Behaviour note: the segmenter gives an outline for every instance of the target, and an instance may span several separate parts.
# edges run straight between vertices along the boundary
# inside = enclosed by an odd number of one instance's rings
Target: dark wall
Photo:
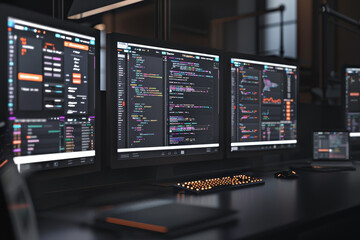
[[[56,4],[54,5],[56,10],[61,8],[61,0],[46,0],[48,1],[34,0],[29,1],[27,0],[0,0],[0,3],[5,3],[20,7],[26,9],[33,11],[51,16],[53,15],[53,3]],[[64,10],[65,16],[68,11],[71,5],[73,0],[64,0]],[[61,15],[56,12],[55,15]]]
[[[237,13],[237,1],[235,0],[222,1],[212,0],[199,0],[195,1],[191,0],[173,0],[171,7],[172,40],[173,41],[191,44],[196,43],[201,43],[205,44],[204,46],[210,47],[210,28],[211,20],[236,15]],[[227,49],[235,49],[237,41],[236,23],[234,22],[226,25],[224,34],[226,41],[225,45]]]
[[[53,1],[44,1],[36,0],[32,1],[16,0],[1,0],[0,2],[9,4],[23,8],[41,13],[48,15],[52,15],[53,4]]]
[[[336,52],[337,56],[336,61],[337,63],[336,70],[339,71],[341,70],[341,64],[356,64],[360,65],[360,33],[359,28],[355,28],[348,24],[342,22],[343,25],[353,30],[354,31],[345,30],[347,29],[338,26],[336,38],[337,45]],[[337,6],[337,10],[342,13],[354,19],[359,19],[360,15],[359,16],[360,8],[360,1],[338,1]],[[348,3],[351,2],[351,4]]]

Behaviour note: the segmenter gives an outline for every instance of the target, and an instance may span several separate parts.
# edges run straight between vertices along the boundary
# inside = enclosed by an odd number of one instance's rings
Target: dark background
[[[285,17],[283,26],[294,30],[285,32],[285,57],[300,64],[300,84],[298,120],[298,149],[281,152],[268,151],[231,159],[137,168],[110,170],[107,152],[102,155],[102,171],[95,173],[58,179],[54,177],[49,179],[49,174],[38,173],[28,178],[33,199],[37,210],[46,210],[72,203],[81,208],[86,202],[90,205],[113,203],[121,200],[125,202],[143,198],[140,188],[132,188],[137,184],[142,186],[144,182],[171,179],[178,181],[201,176],[236,173],[247,168],[259,168],[268,175],[265,188],[251,188],[242,198],[236,191],[220,194],[220,200],[224,206],[229,207],[232,202],[243,216],[240,226],[245,227],[248,220],[261,219],[263,223],[256,222],[252,227],[256,228],[260,225],[268,225],[270,216],[275,216],[274,221],[293,220],[293,214],[300,223],[290,226],[279,234],[281,238],[315,239],[338,236],[344,238],[344,234],[358,234],[356,225],[359,221],[359,207],[348,209],[358,201],[358,175],[351,172],[326,175],[305,173],[295,182],[273,178],[274,165],[284,162],[296,162],[305,158],[310,159],[312,151],[312,134],[314,129],[342,129],[344,125],[341,103],[341,85],[343,81],[340,68],[345,64],[360,64],[360,37],[358,29],[333,18],[329,18],[326,40],[328,41],[327,56],[328,67],[326,74],[329,80],[327,98],[322,97],[322,54],[321,16],[319,12],[321,0],[194,0],[171,0],[171,24],[170,41],[198,46],[217,48],[223,50],[250,54],[279,56],[278,33],[279,28],[278,13],[274,13],[271,21],[263,17],[254,17],[228,22],[214,32],[214,19],[239,15],[268,9],[269,3],[293,3],[292,10],[285,8],[285,15],[291,10],[290,18]],[[154,0],[146,0],[139,3],[116,10],[84,19],[73,21],[102,30],[106,33],[115,32],[151,38],[157,37],[156,5]],[[62,17],[61,5],[63,1],[65,20],[74,0],[58,1],[22,0],[0,1],[58,18]],[[360,17],[360,0],[328,0],[330,7],[335,10],[355,19]],[[100,100],[102,112],[101,121],[105,124],[106,92],[102,91]],[[101,139],[102,149],[106,148],[106,131],[102,131]],[[288,209],[285,216],[278,213],[274,205],[282,209]],[[102,1],[80,0],[84,5]],[[62,231],[57,222],[51,231]],[[246,229],[240,227],[234,232],[239,234]],[[324,216],[316,220],[310,221],[315,216]],[[329,218],[321,213],[334,214]],[[275,42],[275,48],[266,46]],[[102,195],[104,188],[109,194]],[[263,202],[270,208],[263,208]],[[336,214],[335,210],[344,212]],[[71,230],[75,226],[71,222]],[[266,171],[268,165],[271,171]],[[102,46],[103,51],[107,46]]]
[[[220,170],[234,169],[276,163],[287,160],[295,160],[306,157],[311,157],[312,133],[314,129],[340,129],[344,127],[342,115],[341,100],[341,85],[343,80],[341,74],[341,67],[345,64],[360,64],[360,36],[359,31],[348,24],[330,17],[328,23],[328,31],[327,36],[328,44],[327,55],[328,67],[327,76],[329,80],[327,98],[322,98],[321,51],[322,44],[321,31],[321,17],[319,10],[322,0],[294,0],[291,9],[286,7],[285,11],[292,11],[296,13],[291,20],[284,19],[284,25],[296,29],[292,32],[285,30],[285,57],[290,60],[298,62],[300,66],[300,83],[298,125],[298,150],[281,153],[270,152],[242,158],[223,161],[215,161],[181,164],[175,166],[166,166],[124,170],[109,170],[105,163],[102,167],[110,172],[106,177],[100,175],[93,177],[87,182],[86,177],[82,178],[80,182],[94,185],[102,179],[116,176],[117,182],[126,179],[148,178],[157,179],[193,175],[203,171],[211,173]],[[211,47],[228,51],[262,55],[280,56],[278,44],[275,49],[267,49],[267,43],[276,40],[279,27],[279,13],[272,13],[274,21],[269,21],[263,17],[252,17],[225,23],[220,29],[220,34],[214,34],[214,27],[212,23],[216,19],[265,10],[269,8],[270,0],[171,0],[171,21],[170,41],[205,47]],[[72,21],[102,30],[106,33],[115,32],[151,38],[156,38],[156,4],[154,0],[145,1],[84,19]],[[51,16],[62,18],[62,2],[65,20],[74,0],[32,1],[23,0],[7,1],[3,2]],[[354,1],[329,0],[328,3],[331,8],[357,20],[360,10],[360,1]],[[105,92],[101,92],[102,109],[106,109]],[[277,6],[288,1],[272,1]],[[293,39],[293,43],[289,43],[288,39]],[[47,182],[50,188],[52,182]],[[344,25],[339,28],[338,24]]]
[[[274,19],[270,21],[262,17],[251,17],[225,23],[223,29],[223,36],[221,40],[211,35],[212,29],[211,22],[216,19],[260,11],[271,8],[287,2],[288,1],[260,0],[229,0],[225,1],[213,0],[171,0],[170,24],[171,28],[170,41],[208,47],[219,48],[228,51],[262,55],[279,55],[278,49],[273,49],[271,53],[265,48],[268,38],[276,38],[279,24],[279,13],[273,13],[268,16]],[[295,52],[295,58],[299,63],[301,68],[300,97],[300,103],[312,104],[320,102],[321,98],[318,93],[318,89],[322,87],[321,64],[321,16],[319,11],[322,0],[291,0],[290,8],[286,3],[284,22],[284,26],[294,25],[296,29],[296,41],[291,47],[291,51]],[[328,23],[328,76],[330,80],[330,88],[328,96],[331,105],[340,105],[340,97],[341,65],[346,64],[360,64],[360,47],[358,43],[360,39],[360,32],[355,28],[337,19],[330,17]],[[115,32],[154,38],[156,27],[156,5],[154,0],[147,0],[115,10],[83,19],[74,21],[99,28],[109,32]],[[1,0],[0,2],[4,2],[51,16],[61,17],[61,6],[63,1],[65,20],[74,1],[70,0],[55,0],[51,1]],[[332,9],[357,20],[359,20],[360,2],[355,0],[327,0],[328,4]],[[296,14],[291,21],[287,21],[287,11]],[[262,32],[266,27],[273,35],[267,35]],[[288,44],[287,37],[290,33],[285,30],[285,45]],[[88,6],[95,1],[86,1]],[[285,58],[289,55],[285,50]],[[117,2],[108,0],[102,2]]]

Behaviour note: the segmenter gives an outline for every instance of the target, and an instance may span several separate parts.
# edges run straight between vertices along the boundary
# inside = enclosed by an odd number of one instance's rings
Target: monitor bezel
[[[312,140],[312,160],[315,161],[350,161],[351,159],[351,149],[350,136],[350,132],[345,129],[315,129],[313,132],[311,142]],[[317,132],[330,132],[343,133],[347,133],[347,137],[349,146],[348,153],[349,158],[319,158],[315,159],[314,156],[314,139],[315,133],[319,133]]]
[[[358,68],[360,71],[360,65],[348,64],[344,64],[341,68],[341,75],[342,73],[341,80],[341,100],[342,114],[342,118],[343,128],[347,130],[349,133],[350,142],[351,141],[359,141],[360,143],[360,137],[351,137],[350,135],[352,132],[348,130],[347,125],[346,106],[345,108],[346,102],[346,92],[345,94],[346,88],[346,69],[349,68]]]
[[[108,138],[109,143],[107,153],[108,151],[110,162],[109,164],[111,169],[129,168],[136,167],[155,166],[160,165],[184,163],[192,162],[216,160],[221,160],[224,156],[223,132],[222,128],[223,124],[223,83],[222,52],[219,50],[184,45],[165,41],[150,39],[122,34],[115,33],[107,34],[107,84],[107,112]],[[116,118],[112,114],[117,110],[116,99],[117,95],[116,88],[116,81],[113,79],[117,79],[116,72],[117,65],[116,44],[118,41],[161,47],[173,49],[218,55],[220,56],[219,65],[220,75],[219,84],[219,149],[218,153],[175,156],[154,157],[124,160],[118,160],[117,145],[117,136],[116,131],[112,131],[112,129],[117,129]]]
[[[299,127],[299,120],[298,116],[299,110],[299,94],[300,70],[299,65],[297,62],[289,60],[266,56],[261,56],[231,52],[226,52],[224,59],[224,71],[225,75],[224,79],[226,88],[225,89],[226,96],[225,103],[226,105],[224,106],[226,119],[225,120],[225,150],[226,158],[233,159],[244,159],[254,157],[260,157],[269,154],[279,154],[295,152],[299,150],[299,141],[298,137]],[[267,62],[271,63],[280,64],[292,65],[297,67],[297,84],[296,88],[297,105],[296,109],[297,123],[297,127],[296,134],[297,138],[297,143],[292,147],[272,149],[262,149],[251,150],[253,149],[232,152],[231,149],[231,98],[231,58],[245,59],[249,60]]]
[[[96,56],[95,61],[95,127],[95,136],[97,136],[95,140],[95,149],[96,153],[95,155],[94,164],[54,169],[43,170],[32,172],[28,176],[28,178],[36,180],[58,179],[101,171],[101,142],[100,135],[101,133],[100,128],[101,124],[100,119],[100,111],[101,107],[100,102],[100,33],[98,30],[85,26],[71,22],[58,19],[31,11],[23,9],[6,4],[0,4],[0,32],[2,33],[0,36],[0,44],[2,51],[6,53],[0,57],[0,65],[9,68],[7,59],[8,55],[8,47],[7,40],[8,42],[7,25],[8,17],[13,17],[18,19],[65,30],[95,37]],[[1,89],[1,101],[8,102],[8,83],[6,80]],[[0,73],[0,77],[4,80],[8,78],[7,70]],[[4,110],[5,119],[8,127],[8,114],[7,103]]]

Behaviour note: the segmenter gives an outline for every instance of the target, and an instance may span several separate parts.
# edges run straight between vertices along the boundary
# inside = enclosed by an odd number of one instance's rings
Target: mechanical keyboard
[[[212,178],[192,181],[182,182],[178,183],[174,185],[175,189],[180,190],[184,190],[187,192],[199,194],[204,193],[209,193],[219,191],[229,190],[232,189],[264,184],[264,181],[260,178],[256,178],[245,175],[235,175],[233,176],[229,176],[217,178]]]

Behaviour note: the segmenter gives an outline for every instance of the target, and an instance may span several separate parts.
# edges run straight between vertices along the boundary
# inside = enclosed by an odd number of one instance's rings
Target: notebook
[[[197,206],[183,204],[172,203],[143,209],[120,213],[115,210],[100,214],[96,219],[98,226],[114,229],[120,229],[124,227],[143,230],[161,234],[174,235],[180,235],[196,231],[210,227],[230,222],[236,220],[236,211],[223,209]]]

